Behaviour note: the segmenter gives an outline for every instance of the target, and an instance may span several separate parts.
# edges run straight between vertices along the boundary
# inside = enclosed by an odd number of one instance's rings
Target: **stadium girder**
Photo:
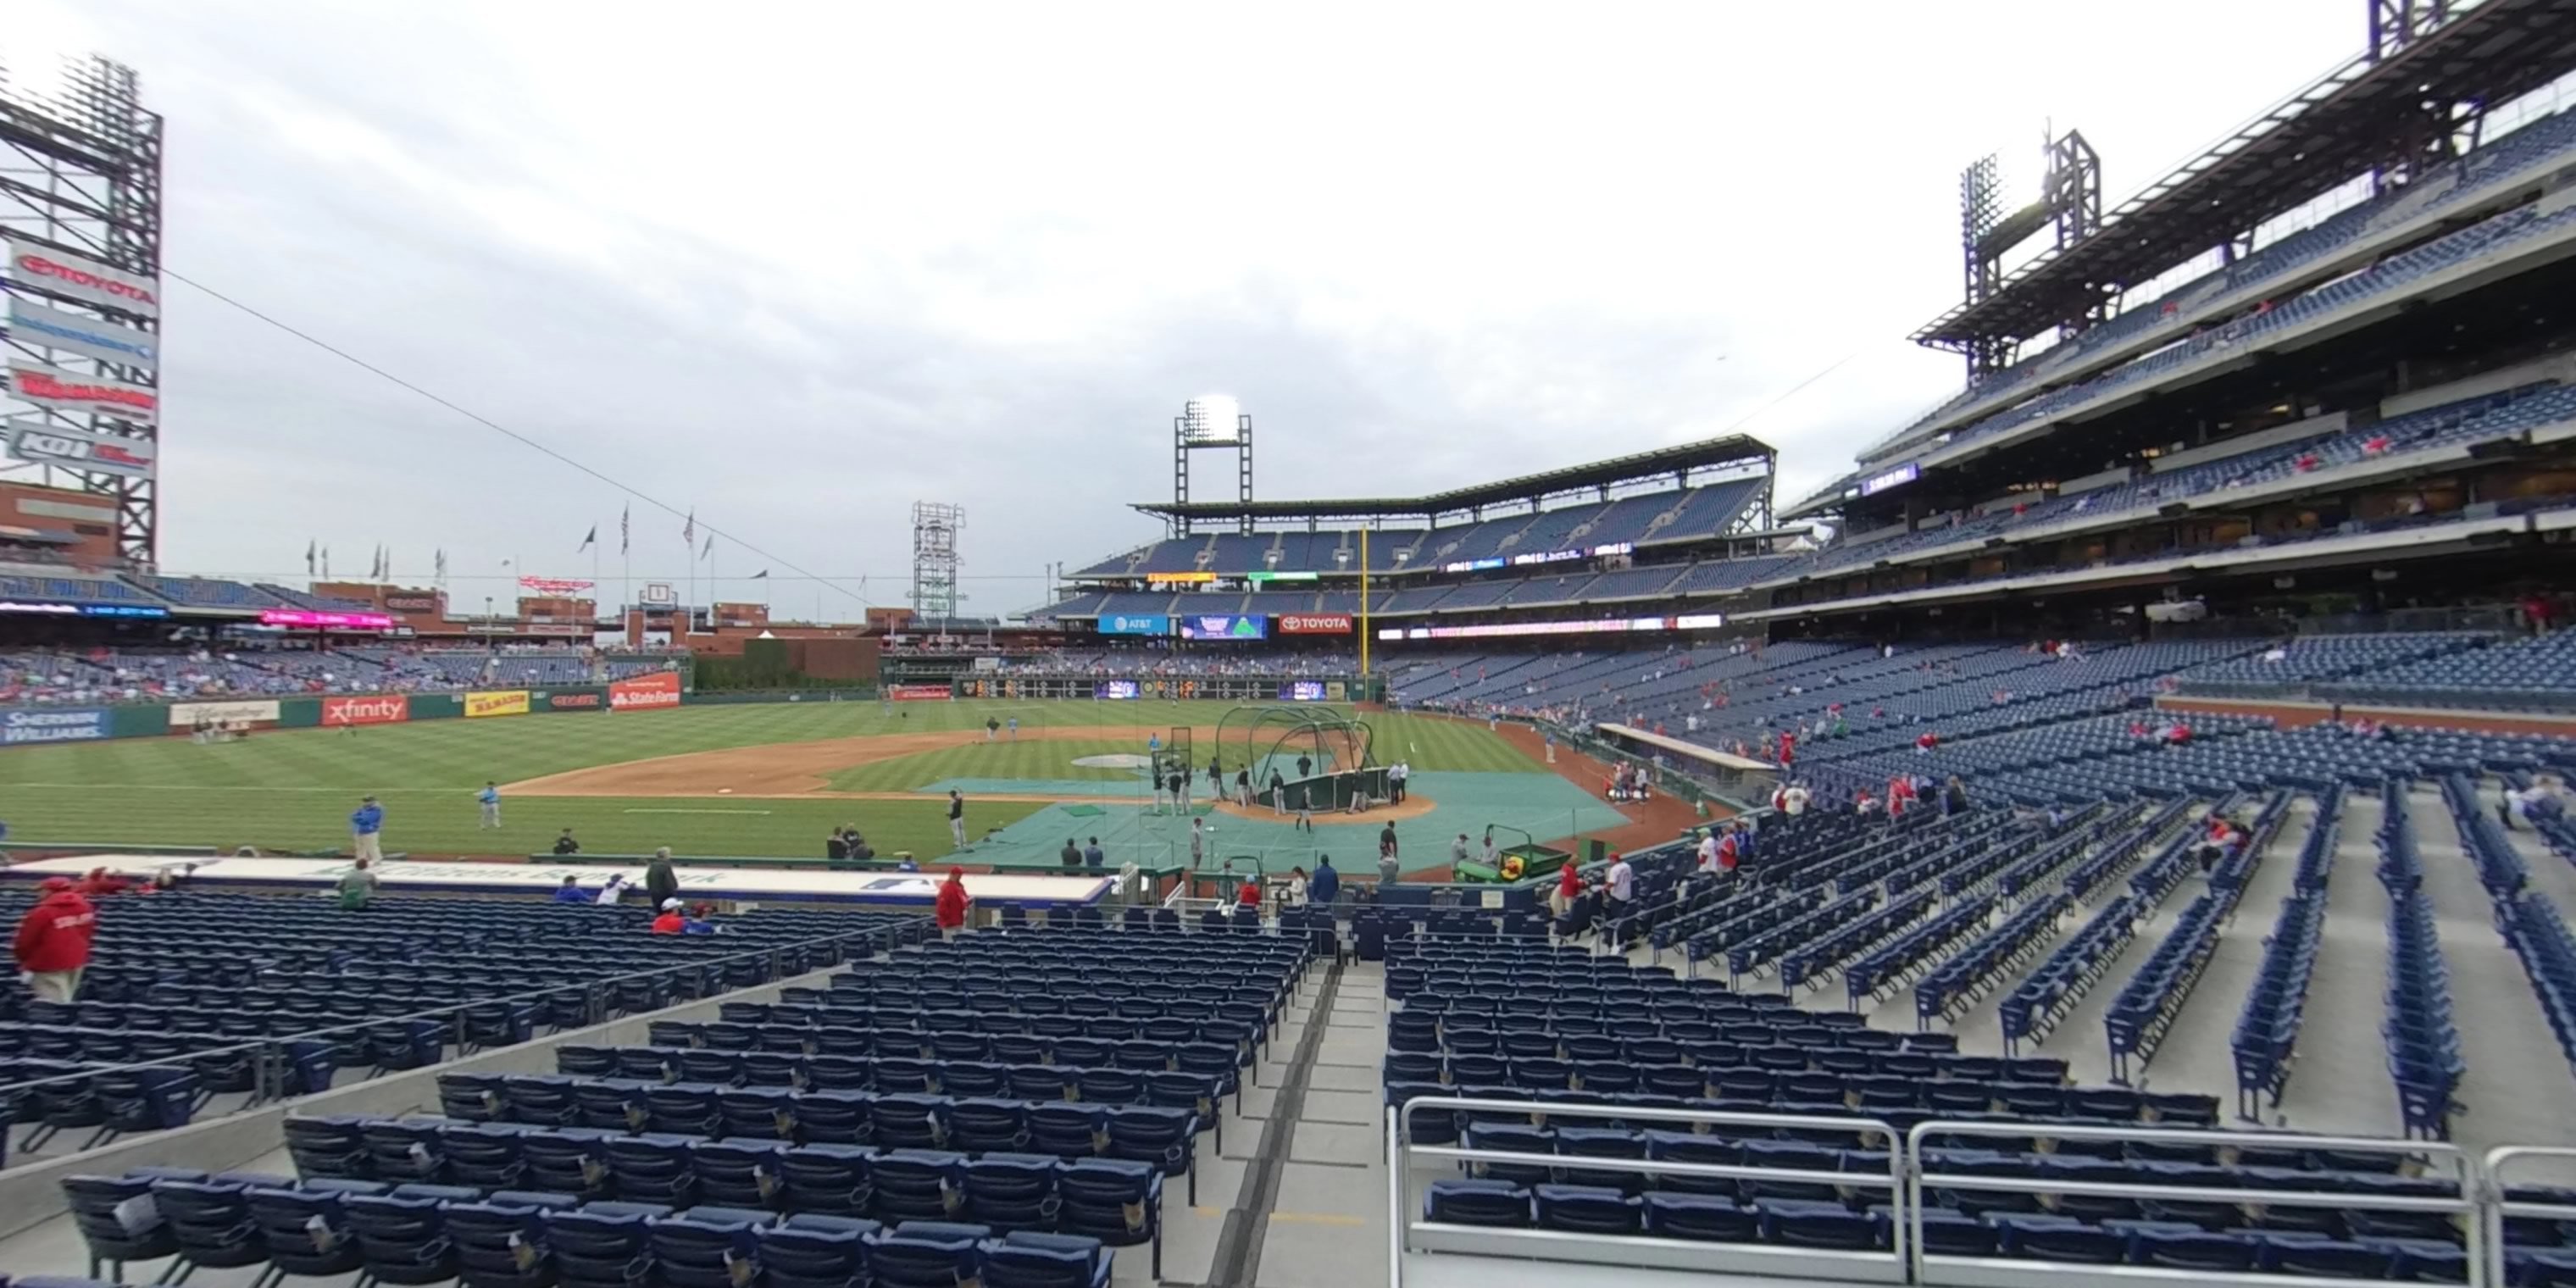
[[[1778,455],[1772,446],[1746,435],[1728,435],[1596,462],[1413,497],[1397,497],[1238,502],[1132,503],[1136,511],[1169,520],[1424,518],[1479,511],[1487,507],[1517,502],[1535,503],[1551,497],[1673,476],[1684,477],[1696,470],[1759,463],[1768,474]]]
[[[2045,253],[2006,277],[1993,292],[1949,311],[1911,336],[1928,347],[1967,352],[2014,344],[2085,317],[2119,295],[2212,248],[2227,246],[2266,221],[2363,174],[2403,169],[2409,148],[2448,150],[2456,141],[2452,133],[2490,105],[2502,104],[2576,70],[2576,0],[2487,0],[2379,55],[2364,53],[2263,111],[2197,157],[2108,212],[2095,235]]]

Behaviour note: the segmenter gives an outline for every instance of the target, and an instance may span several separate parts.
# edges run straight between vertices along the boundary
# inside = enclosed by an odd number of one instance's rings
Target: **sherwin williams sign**
[[[109,737],[110,711],[103,708],[74,708],[70,709],[14,710],[0,716],[0,744],[24,744],[95,740]]]
[[[465,716],[469,718],[527,714],[530,710],[530,693],[524,690],[516,691],[472,692],[465,695]]]
[[[1170,616],[1159,614],[1112,614],[1098,618],[1098,631],[1102,634],[1153,636],[1166,636],[1172,633],[1172,620]]]

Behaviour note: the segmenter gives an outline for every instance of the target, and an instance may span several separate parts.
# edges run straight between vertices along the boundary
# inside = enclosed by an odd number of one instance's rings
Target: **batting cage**
[[[1219,720],[1216,737],[1218,759],[1228,773],[1249,767],[1257,802],[1283,812],[1345,810],[1388,799],[1387,771],[1372,758],[1373,733],[1365,721],[1329,707],[1244,706],[1234,708]]]

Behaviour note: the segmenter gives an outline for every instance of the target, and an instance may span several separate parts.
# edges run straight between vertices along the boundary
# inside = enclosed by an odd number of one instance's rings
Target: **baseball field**
[[[1149,739],[1192,729],[1195,764],[1205,764],[1230,703],[863,702],[690,706],[662,711],[265,731],[233,743],[201,745],[184,738],[131,739],[0,750],[0,812],[10,843],[163,844],[319,852],[348,845],[347,815],[370,793],[386,808],[385,850],[425,855],[520,855],[547,850],[566,827],[590,854],[641,853],[666,844],[680,854],[820,857],[831,829],[855,824],[882,855],[909,850],[927,861],[952,853],[945,793],[962,791],[973,854],[1043,861],[1067,840],[1098,838],[1121,859],[1187,859],[1194,819],[1154,809],[1141,760]],[[1267,810],[1197,809],[1210,859],[1242,850],[1277,862],[1311,850],[1374,858],[1377,827],[1397,825],[1408,870],[1446,862],[1451,836],[1492,826],[1546,840],[1620,828],[1632,822],[1483,724],[1398,713],[1371,713],[1377,760],[1410,763],[1415,803],[1360,819],[1324,816],[1309,833]],[[502,825],[483,827],[475,795],[488,782],[499,784]],[[988,718],[1006,726],[987,742]]]

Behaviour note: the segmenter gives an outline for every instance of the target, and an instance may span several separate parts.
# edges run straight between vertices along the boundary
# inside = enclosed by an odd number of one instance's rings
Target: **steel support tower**
[[[958,587],[960,561],[958,539],[965,515],[962,506],[948,503],[916,501],[911,507],[913,564],[910,602],[916,617],[949,621],[959,617],[960,597]]]
[[[1253,499],[1253,423],[1249,414],[1229,410],[1229,404],[1191,399],[1174,421],[1174,506],[1187,506],[1189,499],[1191,453],[1210,449],[1235,452],[1238,481],[1236,502],[1248,505]],[[1191,535],[1193,524],[1185,512],[1172,516],[1173,536],[1180,537]],[[1253,520],[1248,514],[1238,520],[1237,530],[1248,535],[1253,531]]]
[[[12,85],[0,66],[0,232],[53,251],[94,260],[157,284],[161,272],[163,120],[141,106],[136,71],[100,56],[67,65],[60,94],[51,101]],[[74,462],[80,452],[119,439],[142,440],[135,454],[157,461],[159,433],[152,417],[137,422],[93,411],[72,411],[9,400],[5,409],[15,423],[7,442],[16,444],[19,428],[44,434],[54,449],[11,453],[8,465],[32,464],[38,483],[112,497],[118,517],[118,554],[144,567],[156,563],[158,551],[157,472],[84,468]],[[58,339],[34,327],[11,324],[4,349],[7,359],[128,386],[157,387],[157,337],[140,353],[111,359],[118,349]],[[156,337],[160,329],[158,302],[128,307],[99,302],[89,291],[46,290],[43,279],[12,272],[13,298],[50,313],[56,334],[67,317],[75,330],[90,322]]]

